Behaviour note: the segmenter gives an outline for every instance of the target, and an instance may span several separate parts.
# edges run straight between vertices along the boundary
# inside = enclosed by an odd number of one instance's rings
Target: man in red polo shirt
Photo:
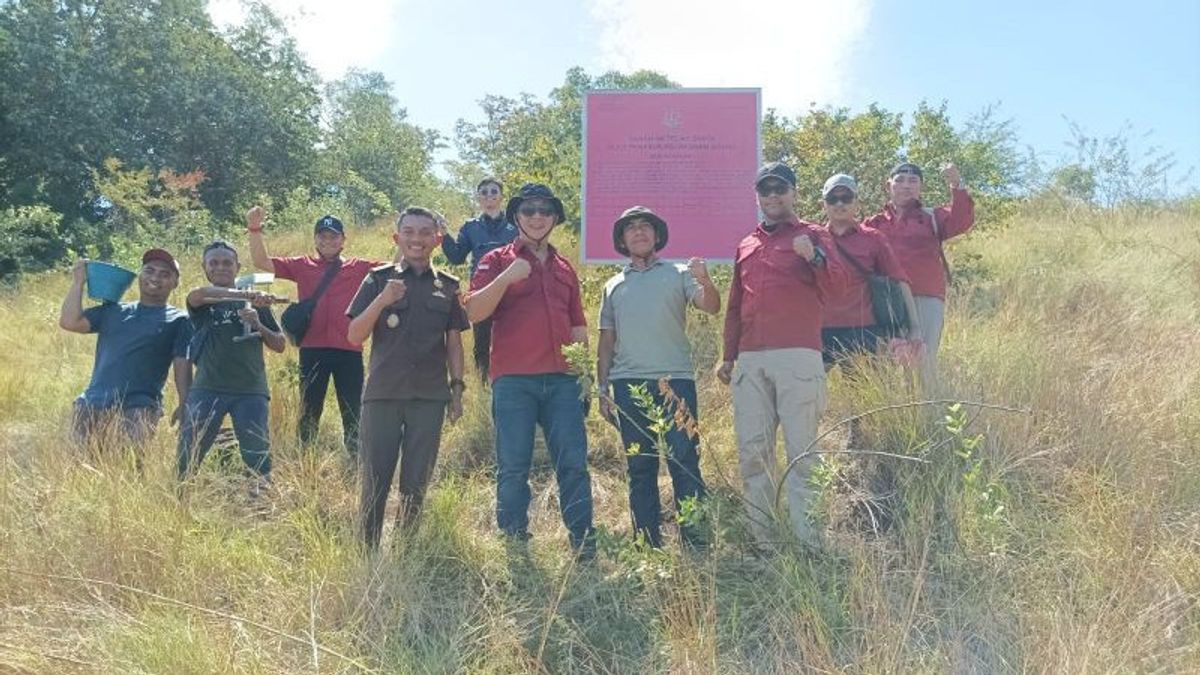
[[[724,330],[724,362],[717,367],[717,377],[726,384],[732,383],[735,426],[745,498],[749,505],[752,530],[761,543],[772,541],[770,521],[776,517],[775,485],[781,470],[776,457],[776,428],[782,424],[789,463],[811,449],[826,402],[825,375],[821,354],[821,320],[825,299],[841,291],[846,277],[828,233],[817,225],[800,221],[795,214],[795,174],[788,166],[776,161],[761,167],[754,183],[764,220],[737,247]],[[818,539],[807,515],[812,496],[809,480],[815,454],[798,461],[786,478],[791,528],[803,543],[816,544]]]
[[[894,336],[875,325],[869,275],[885,276],[900,282],[910,320],[907,332],[902,337],[920,340],[920,329],[916,319],[916,311],[907,276],[883,234],[877,230],[860,224],[858,218],[858,187],[854,178],[846,174],[836,174],[826,181],[822,190],[823,208],[828,218],[826,228],[844,265],[847,281],[843,292],[827,299],[824,310],[822,331],[823,357],[828,368],[858,354],[871,354],[877,352],[879,342]]]
[[[586,558],[593,556],[591,479],[587,468],[586,406],[577,378],[571,374],[561,348],[572,343],[587,344],[587,332],[578,279],[573,267],[547,241],[555,226],[566,219],[561,201],[543,184],[525,184],[507,204],[507,218],[518,226],[518,239],[486,254],[477,267],[466,304],[468,317],[473,323],[492,317],[490,368],[497,460],[497,524],[502,533],[519,540],[528,539],[529,478],[536,425],[541,425],[556,472],[561,513],[573,548]]]
[[[310,323],[299,345],[301,412],[299,434],[301,443],[306,446],[315,438],[323,408],[329,381],[332,376],[342,420],[344,445],[351,456],[357,456],[359,423],[364,376],[362,346],[349,343],[347,336],[350,318],[344,313],[366,275],[381,262],[341,256],[346,239],[342,222],[330,214],[317,219],[314,229],[315,255],[283,257],[269,256],[263,234],[265,210],[256,205],[247,214],[247,230],[253,262],[258,269],[273,273],[278,277],[296,282],[300,300],[313,296],[327,272],[334,276],[312,310]]]
[[[974,222],[973,201],[963,185],[959,171],[954,164],[947,164],[941,172],[951,191],[951,204],[935,208],[926,208],[920,200],[924,177],[919,166],[904,161],[894,167],[886,186],[890,198],[883,211],[868,219],[865,224],[884,233],[908,275],[920,325],[925,357],[923,365],[927,381],[935,374],[944,318],[944,301],[949,274],[942,247],[944,241],[969,231]]]

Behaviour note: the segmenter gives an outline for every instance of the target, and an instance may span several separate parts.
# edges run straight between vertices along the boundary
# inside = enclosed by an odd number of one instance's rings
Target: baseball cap
[[[856,180],[851,175],[840,173],[832,176],[825,181],[821,192],[822,197],[828,196],[835,188],[840,187],[846,188],[857,197],[858,193],[858,188]]]
[[[180,267],[172,255],[164,249],[160,248],[152,248],[145,251],[142,257],[143,266],[152,261],[160,261],[165,263],[179,275]]]
[[[756,187],[765,180],[769,178],[776,178],[782,180],[794,189],[796,185],[796,177],[794,171],[789,167],[781,162],[770,162],[762,166],[759,170],[756,176],[754,185]]]
[[[908,162],[903,162],[896,165],[890,172],[889,177],[894,177],[899,174],[911,174],[923,179],[923,176],[921,168],[915,164]]]
[[[331,215],[327,214],[317,220],[314,229],[314,234],[323,230],[329,230],[340,234],[344,234],[344,228],[342,222],[337,218]]]

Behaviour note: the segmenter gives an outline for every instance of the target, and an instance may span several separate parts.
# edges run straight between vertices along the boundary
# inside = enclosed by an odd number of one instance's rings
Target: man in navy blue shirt
[[[174,367],[174,379],[179,401],[186,400],[191,381],[191,368],[187,358],[187,347],[191,334],[191,325],[185,313],[166,303],[179,281],[179,266],[165,249],[154,248],[144,253],[138,279],[140,300],[130,303],[106,303],[83,310],[82,299],[87,276],[85,259],[77,261],[73,270],[73,282],[60,310],[59,326],[70,332],[98,334],[93,373],[88,387],[75,402],[71,436],[79,444],[94,438],[102,439],[117,430],[139,447],[152,436],[162,413],[162,391],[169,367]],[[173,425],[179,421],[180,408],[176,408],[171,419]]]
[[[457,237],[450,236],[442,223],[443,234],[442,247],[447,260],[453,264],[462,264],[470,253],[470,272],[473,276],[481,259],[490,251],[512,242],[518,234],[516,227],[507,220],[502,205],[502,184],[496,177],[486,177],[477,185],[476,196],[481,212],[479,216],[467,222],[461,227]],[[491,318],[473,325],[473,355],[477,370],[484,384],[489,381],[489,356],[491,337]]]

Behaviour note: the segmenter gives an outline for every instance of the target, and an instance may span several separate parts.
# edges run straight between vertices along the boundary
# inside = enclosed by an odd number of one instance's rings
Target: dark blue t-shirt
[[[192,330],[187,314],[172,306],[145,306],[135,303],[107,303],[86,309],[83,313],[90,325],[90,332],[99,334],[91,383],[79,398],[93,407],[105,408],[120,404],[125,408],[161,407],[162,391],[172,360],[177,357],[185,357]]]

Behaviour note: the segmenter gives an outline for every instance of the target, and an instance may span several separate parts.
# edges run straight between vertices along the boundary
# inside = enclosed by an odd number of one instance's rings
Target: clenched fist
[[[506,268],[502,274],[506,277],[509,283],[513,283],[521,281],[529,277],[531,273],[531,267],[527,260],[518,257]]]
[[[265,210],[260,206],[256,205],[249,210],[246,215],[247,223],[247,230],[250,232],[261,232],[263,229],[263,222],[265,218]]]
[[[388,305],[396,303],[405,297],[407,289],[405,281],[397,279],[389,279],[380,294],[380,298]]]
[[[693,257],[688,260],[687,267],[689,272],[696,281],[702,283],[710,279],[705,260],[703,258]]]
[[[942,167],[941,172],[948,186],[953,189],[959,189],[962,185],[962,181],[960,173],[955,164],[951,163],[948,163]]]
[[[793,240],[793,249],[795,253],[807,261],[812,261],[815,255],[815,249],[812,241],[808,235],[802,234],[796,236]]]

